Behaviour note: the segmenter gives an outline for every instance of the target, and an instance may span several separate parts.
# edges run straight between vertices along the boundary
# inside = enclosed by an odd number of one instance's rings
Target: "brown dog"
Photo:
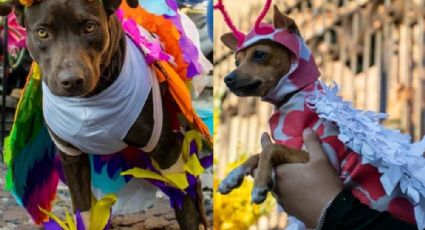
[[[114,14],[123,0],[105,0],[101,1],[75,0],[45,0],[25,9],[16,0],[15,4],[16,11],[28,34],[28,48],[34,60],[38,63],[43,74],[43,81],[54,95],[64,97],[91,97],[97,95],[114,83],[122,68],[127,44],[121,24]],[[74,211],[87,212],[91,209],[91,187],[90,162],[87,154],[73,156],[60,152],[63,163],[64,172],[71,195]],[[160,169],[167,169],[179,159],[181,152],[182,140],[172,131],[170,114],[164,111],[162,129],[157,146],[150,154],[159,165]],[[124,138],[124,142],[130,146],[139,147],[145,146],[149,140],[154,126],[153,96],[151,92],[138,118]],[[201,222],[206,223],[206,218],[203,212],[202,201],[195,201],[187,195],[182,208],[174,210],[181,229],[198,229]],[[54,132],[50,131],[52,138],[62,146],[77,149],[58,137]],[[130,6],[138,6],[138,0],[127,0]],[[202,200],[202,194],[198,187],[198,197]],[[163,111],[167,108],[162,103]]]
[[[412,149],[406,141],[405,136],[381,126],[375,120],[382,115],[355,109],[337,95],[337,88],[328,87],[319,80],[320,72],[312,53],[300,35],[293,20],[282,15],[275,6],[274,17],[274,25],[264,24],[257,26],[245,36],[238,31],[222,36],[223,42],[235,52],[237,68],[224,79],[231,91],[241,96],[259,96],[276,107],[269,120],[270,132],[278,145],[271,143],[267,134],[262,137],[263,152],[259,155],[254,156],[230,173],[219,186],[220,193],[227,193],[240,185],[246,174],[252,174],[253,170],[258,166],[254,181],[254,188],[252,192],[252,203],[262,203],[273,186],[273,167],[286,163],[300,163],[308,161],[308,155],[304,152],[294,151],[290,148],[301,150],[304,144],[303,131],[307,128],[311,128],[317,133],[329,161],[338,172],[344,188],[352,192],[355,197],[375,210],[388,211],[396,218],[413,223],[419,219],[415,219],[418,215],[412,196],[403,191],[403,180],[414,178],[408,171],[399,174],[400,179],[388,183],[390,175],[385,171],[393,167],[398,169],[399,165],[391,163],[386,157],[391,158],[398,154],[407,156],[406,149]],[[391,143],[400,143],[401,148],[397,150],[390,150],[390,157],[384,151]],[[423,162],[419,148],[414,163]],[[368,159],[373,155],[376,159]],[[371,130],[381,130],[376,132]]]
[[[269,91],[273,89],[285,74],[289,71],[291,64],[291,53],[287,48],[273,41],[267,40],[261,40],[236,53],[235,59],[237,68],[225,77],[224,81],[230,91],[237,95],[242,97],[249,96],[264,97]],[[272,169],[280,164],[289,163],[304,163],[308,161],[308,153],[293,150],[283,145],[277,144],[270,144],[263,147],[262,153],[257,155],[252,156],[245,162],[230,173],[219,186],[219,192],[223,194],[227,194],[242,184],[244,176],[253,174],[254,169],[258,169],[254,178],[254,186],[252,194],[252,202],[258,204],[264,201],[268,192],[272,190],[273,182]],[[275,28],[284,28],[294,33],[299,33],[294,21],[280,13],[276,6],[274,12],[274,24]],[[222,42],[228,47],[233,50],[237,50],[237,41],[231,32],[221,37]],[[280,103],[290,100],[290,96]],[[263,133],[262,139],[267,138]]]

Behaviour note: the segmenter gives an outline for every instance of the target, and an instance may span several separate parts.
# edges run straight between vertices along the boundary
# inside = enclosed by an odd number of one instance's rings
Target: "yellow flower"
[[[218,193],[214,193],[213,203],[214,205],[213,219],[214,225],[214,230],[229,230],[238,229],[242,230],[247,229],[252,225],[256,223],[260,217],[273,211],[275,203],[270,197],[263,203],[260,205],[251,205],[250,201],[251,197],[251,192],[253,185],[252,179],[245,179],[242,185],[237,189],[233,190],[230,194],[222,195]],[[240,160],[227,166],[227,172],[236,167],[247,158],[243,156]],[[217,189],[219,182],[218,178],[214,177],[214,192]]]

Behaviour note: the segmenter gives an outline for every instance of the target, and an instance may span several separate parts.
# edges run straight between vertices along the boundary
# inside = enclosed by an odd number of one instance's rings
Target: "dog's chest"
[[[81,151],[86,153],[103,154],[110,154],[121,150],[127,147],[123,140],[125,136],[138,117],[146,101],[151,90],[153,74],[146,62],[143,55],[135,45],[127,38],[127,46],[125,60],[120,75],[112,85],[97,95],[87,98],[69,98],[54,96],[49,90],[47,86],[43,84],[43,112],[45,121],[50,129],[60,138],[66,142],[70,143]]]

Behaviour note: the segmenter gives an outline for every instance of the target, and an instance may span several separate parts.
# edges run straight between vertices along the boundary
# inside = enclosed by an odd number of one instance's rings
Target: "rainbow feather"
[[[51,210],[53,200],[55,196],[59,178],[55,166],[55,160],[56,150],[45,126],[42,111],[42,91],[40,81],[40,75],[38,66],[34,64],[31,71],[21,99],[16,110],[15,121],[10,136],[6,138],[4,149],[5,162],[8,167],[6,178],[6,189],[12,192],[19,204],[26,208],[33,219],[37,224],[41,224],[48,217],[38,209],[40,207],[46,210]]]

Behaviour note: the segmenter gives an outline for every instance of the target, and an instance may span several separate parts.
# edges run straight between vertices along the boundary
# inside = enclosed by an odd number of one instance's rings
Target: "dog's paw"
[[[226,194],[230,193],[233,189],[238,188],[242,183],[244,179],[246,172],[245,168],[242,166],[240,166],[230,172],[227,176],[220,184],[218,188],[218,191],[222,194]]]
[[[264,202],[267,197],[268,192],[273,190],[273,188],[275,184],[275,171],[273,168],[272,172],[272,176],[269,178],[268,179],[259,181],[261,183],[253,183],[255,184],[251,194],[251,203],[260,204]],[[259,180],[259,178],[256,178],[256,180]]]
[[[270,190],[268,188],[262,187],[254,187],[252,191],[251,198],[251,203],[260,204],[264,202],[267,197],[267,195]]]

